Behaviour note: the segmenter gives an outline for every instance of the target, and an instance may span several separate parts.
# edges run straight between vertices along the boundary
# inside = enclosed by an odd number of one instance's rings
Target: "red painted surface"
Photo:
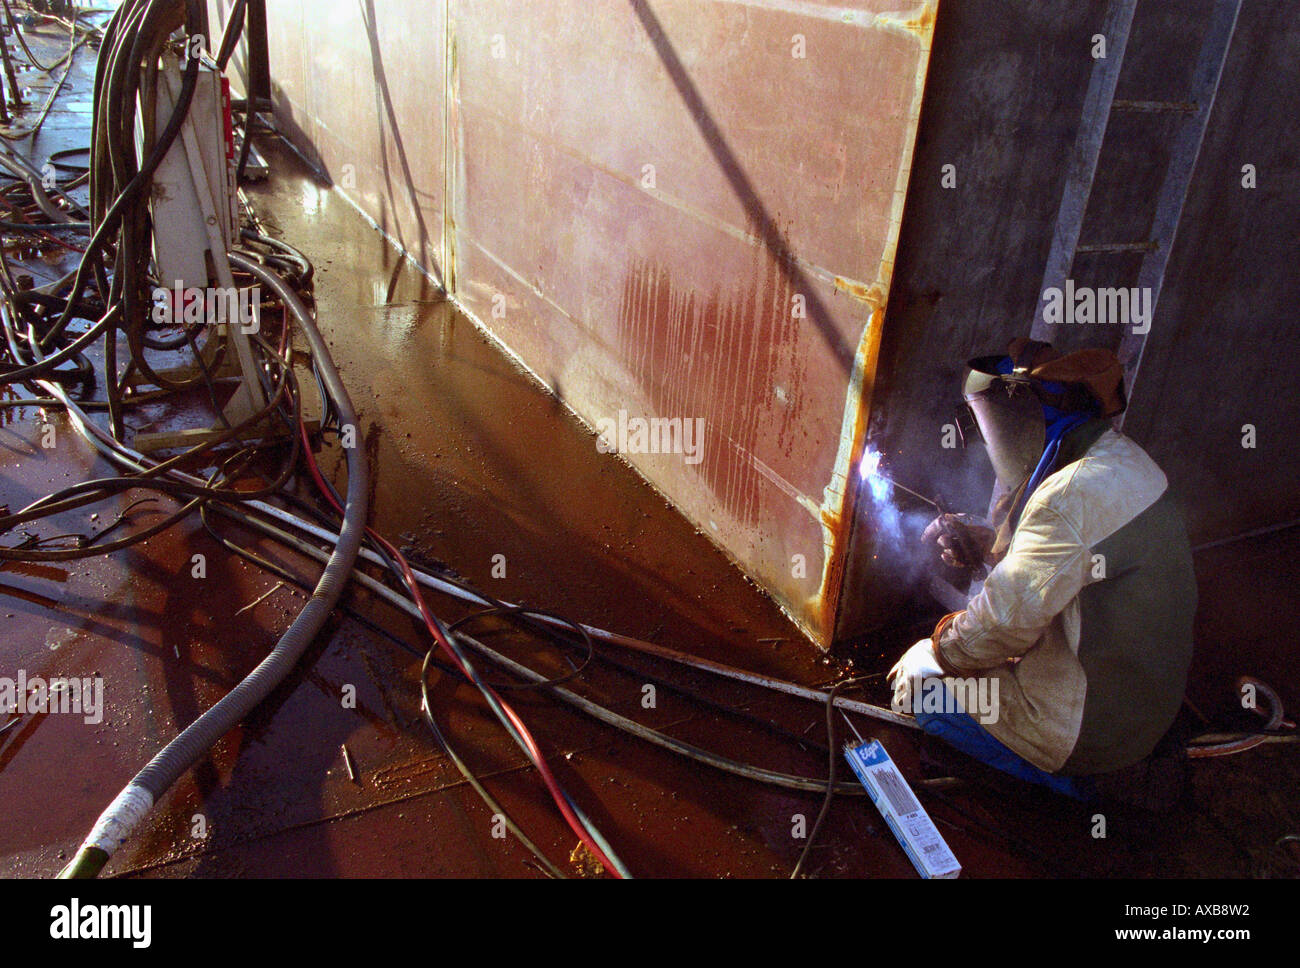
[[[773,596],[816,642],[829,643],[853,496],[843,485],[860,445],[878,335],[868,329],[887,292],[932,24],[932,4],[883,0],[839,4],[771,0],[417,3],[394,0],[350,5],[277,2],[268,13],[277,110],[296,141],[348,195],[589,424],[626,415],[704,421],[702,460],[690,462],[681,454],[629,453],[627,459]]]

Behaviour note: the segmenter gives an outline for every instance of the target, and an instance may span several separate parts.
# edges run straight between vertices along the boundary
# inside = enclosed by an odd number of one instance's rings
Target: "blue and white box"
[[[959,877],[961,866],[879,740],[862,742],[847,742],[844,748],[846,759],[922,878],[948,879]]]

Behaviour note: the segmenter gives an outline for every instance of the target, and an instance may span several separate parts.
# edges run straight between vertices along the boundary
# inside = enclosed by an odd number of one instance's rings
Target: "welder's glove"
[[[919,641],[908,650],[889,671],[887,678],[893,686],[892,709],[898,713],[912,713],[912,690],[914,682],[921,678],[943,675],[934,654],[932,640],[927,638]]]
[[[936,545],[940,551],[943,564],[966,573],[974,580],[979,580],[987,574],[990,554],[996,539],[996,532],[971,515],[943,513],[937,516],[923,532],[921,538],[923,546]]]

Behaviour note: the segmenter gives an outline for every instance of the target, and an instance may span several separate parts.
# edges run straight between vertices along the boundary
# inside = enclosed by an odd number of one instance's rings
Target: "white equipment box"
[[[201,289],[222,285],[216,274],[216,263],[234,243],[238,221],[234,147],[228,80],[206,56],[200,62],[194,95],[183,128],[154,174],[150,206],[153,225],[153,251],[157,277],[164,288]],[[182,69],[178,55],[166,52],[160,73],[151,134],[156,138],[168,122],[182,83]],[[142,153],[143,132],[137,124],[137,149]],[[195,183],[205,187],[207,198],[200,198]],[[221,253],[213,253],[214,244],[221,245]]]

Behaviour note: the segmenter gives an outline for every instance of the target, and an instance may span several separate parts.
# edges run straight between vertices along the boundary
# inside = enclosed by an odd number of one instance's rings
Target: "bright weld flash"
[[[860,463],[859,469],[860,477],[864,480],[871,477],[880,477],[879,472],[879,468],[883,454],[873,449],[869,448],[864,455]]]
[[[873,448],[868,448],[864,454],[859,466],[860,479],[867,481],[874,501],[878,503],[891,503],[894,487],[898,488],[941,511],[939,504],[934,500],[888,478],[879,470],[883,454]]]
[[[864,454],[859,466],[860,477],[868,483],[874,501],[879,504],[886,504],[890,503],[892,496],[891,482],[880,472],[880,466],[883,454],[873,448],[868,448]]]

